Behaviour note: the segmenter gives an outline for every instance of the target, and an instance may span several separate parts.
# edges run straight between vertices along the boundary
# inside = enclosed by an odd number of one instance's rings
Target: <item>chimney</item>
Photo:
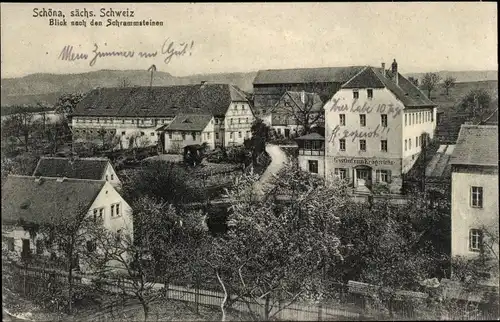
[[[301,93],[301,100],[303,104],[305,104],[306,96],[306,94],[304,90],[302,90]]]
[[[398,77],[398,65],[396,61],[396,59],[394,59],[392,65],[391,64],[392,69],[392,73],[394,78],[395,83],[399,86]]]
[[[385,64],[384,62],[381,63],[382,73],[383,77],[386,77],[386,73]]]

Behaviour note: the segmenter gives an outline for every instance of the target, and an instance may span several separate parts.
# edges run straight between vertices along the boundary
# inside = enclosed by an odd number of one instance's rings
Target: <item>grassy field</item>
[[[454,112],[454,107],[458,105],[464,96],[466,96],[471,90],[478,89],[483,89],[487,91],[491,96],[493,102],[496,98],[498,102],[498,81],[489,80],[491,81],[470,82],[456,83],[455,87],[450,89],[449,94],[450,95],[446,95],[445,88],[439,87],[431,93],[432,101],[438,104],[438,112],[444,112],[445,114],[449,113]],[[428,93],[425,90],[422,91],[426,94]]]

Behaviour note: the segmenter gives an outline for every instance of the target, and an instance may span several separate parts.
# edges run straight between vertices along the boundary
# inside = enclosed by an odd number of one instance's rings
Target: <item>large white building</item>
[[[460,130],[458,139],[450,161],[452,168],[451,204],[452,230],[451,229],[452,239],[451,255],[469,258],[477,257],[482,250],[488,252],[492,250],[496,255],[497,262],[499,248],[498,241],[499,227],[498,190],[498,125],[462,125]]]
[[[404,174],[410,170],[417,159],[424,144],[425,137],[432,138],[436,125],[436,106],[415,86],[398,72],[398,64],[394,61],[390,70],[386,70],[384,63],[381,68],[366,67],[344,84],[324,106],[325,118],[325,177],[337,176],[348,179],[357,191],[369,193],[375,184],[385,186],[390,193],[400,193]]]
[[[72,125],[75,141],[82,140],[99,140],[99,136],[104,132],[111,136],[117,136],[122,148],[137,146],[159,145],[163,151],[170,151],[177,146],[183,147],[190,144],[206,143],[211,147],[243,144],[244,139],[250,136],[250,129],[254,119],[252,108],[244,93],[235,86],[227,84],[209,84],[204,82],[200,84],[162,87],[99,88],[89,92],[76,107],[72,117]],[[189,123],[197,125],[191,127]]]

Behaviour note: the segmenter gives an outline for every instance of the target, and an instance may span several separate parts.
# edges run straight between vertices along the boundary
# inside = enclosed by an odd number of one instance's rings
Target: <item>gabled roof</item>
[[[53,177],[61,177],[81,179],[102,180],[104,174],[109,163],[109,159],[105,158],[76,158],[46,157],[41,157],[37,165],[33,174],[34,176]]]
[[[213,117],[212,115],[177,115],[174,119],[165,129],[167,131],[203,131],[206,127]]]
[[[27,176],[8,176],[5,181],[2,187],[2,221],[11,222],[16,222],[21,219],[27,222],[36,223],[53,223],[57,224],[58,219],[64,216],[76,216],[79,211],[87,211],[95,199],[106,183],[105,181],[72,179],[66,179],[62,182],[58,182],[57,178],[48,178],[42,177],[40,181],[35,177]]]
[[[272,113],[280,111],[281,104],[286,97],[289,97],[293,104],[291,107],[295,109],[300,109],[302,110],[307,107],[308,110],[312,112],[322,112],[323,103],[319,95],[316,93],[289,91],[286,91],[282,96],[282,97],[270,111]],[[302,100],[302,95],[304,95],[305,103]]]
[[[436,106],[436,104],[429,100],[425,94],[417,87],[414,84],[398,73],[398,84],[396,84],[394,75],[391,70],[386,70],[384,77],[382,68],[367,67],[343,85],[341,87],[346,89],[357,88],[386,88],[392,92],[406,107]]]
[[[334,67],[312,68],[284,69],[279,69],[259,70],[254,80],[253,84],[262,84],[307,83],[343,83],[347,81],[363,69],[363,66],[352,66],[348,67]]]
[[[306,135],[299,137],[295,138],[295,140],[319,140],[323,141],[324,139],[325,138],[321,135],[315,132],[313,132]]]
[[[492,125],[462,125],[460,130],[455,149],[452,155],[450,163],[453,165],[468,165],[491,166],[498,166],[498,126]]]
[[[109,116],[132,117],[161,117],[174,116],[178,114],[211,114],[217,116],[225,114],[232,101],[247,101],[244,93],[234,85],[226,84],[198,84],[194,85],[187,85],[160,87],[142,87],[108,88],[95,89],[89,92],[75,108],[73,116]]]

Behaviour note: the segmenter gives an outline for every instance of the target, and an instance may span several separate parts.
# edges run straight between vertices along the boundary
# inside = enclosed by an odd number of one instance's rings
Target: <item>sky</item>
[[[497,70],[497,8],[495,2],[453,3],[417,2],[399,3],[213,3],[206,4],[172,3],[52,3],[1,3],[1,78],[16,77],[34,73],[79,73],[105,69],[148,69],[153,63],[158,70],[178,76],[207,73],[255,71],[261,69],[328,67],[359,65],[379,66],[384,61],[388,67],[394,58],[398,61],[399,70],[404,73],[449,70]],[[163,26],[106,27],[108,17],[100,17],[101,10],[134,10],[134,17],[113,17],[122,21],[154,20],[163,22]],[[87,26],[69,26],[70,22],[85,19],[69,16],[76,8],[95,12],[94,20],[103,21],[104,26],[90,26],[91,18],[85,18]],[[43,10],[62,10],[68,26],[49,26],[49,17],[34,17],[35,13]],[[96,44],[99,52],[114,52],[133,51],[134,57],[113,56],[99,57],[90,67]],[[62,60],[60,54],[65,46],[73,46],[72,53],[87,54],[88,59]],[[156,57],[140,57],[139,52],[156,52]],[[166,62],[166,58],[173,49],[179,52]]]

